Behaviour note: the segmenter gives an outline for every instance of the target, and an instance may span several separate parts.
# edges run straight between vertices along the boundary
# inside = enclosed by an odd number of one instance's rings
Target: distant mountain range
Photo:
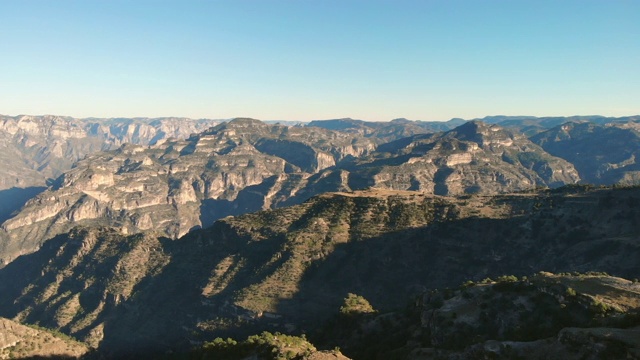
[[[640,279],[640,168],[636,161],[639,147],[640,117],[613,118],[595,117],[547,118],[497,116],[472,121],[426,122],[397,119],[386,123],[343,119],[288,125],[243,118],[226,121],[177,119],[76,119],[61,117],[0,117],[0,185],[0,327],[0,357],[23,356],[153,357],[174,355],[198,358],[345,358],[335,347],[344,349],[343,354],[357,359],[402,358],[534,357],[546,352],[577,360],[589,353],[625,358],[640,354],[640,342],[632,340],[640,320],[640,290],[635,282],[617,278]],[[19,324],[44,326],[59,332],[50,336]],[[66,343],[62,334],[71,335],[89,345]],[[32,335],[56,346],[29,340]],[[298,335],[278,338],[277,332]]]
[[[6,263],[16,256],[36,249],[45,240],[81,224],[89,224],[118,227],[124,233],[134,233],[153,228],[171,238],[177,238],[196,228],[207,227],[221,217],[300,203],[314,195],[330,191],[346,191],[370,188],[401,190],[419,190],[430,194],[447,195],[473,193],[488,194],[528,190],[540,186],[554,187],[577,182],[581,179],[572,164],[548,154],[523,136],[493,125],[472,121],[447,132],[428,135],[416,135],[377,146],[375,141],[368,137],[315,127],[291,127],[267,124],[251,119],[235,119],[194,135],[185,140],[170,140],[153,146],[125,145],[116,150],[89,155],[57,179],[50,188],[30,200],[20,212],[2,224],[6,239],[0,246],[0,259]]]
[[[116,118],[102,119],[94,118],[84,119],[56,116],[8,116],[0,115],[0,136],[2,149],[0,157],[0,190],[14,187],[43,186],[47,178],[55,178],[70,168],[72,164],[87,155],[98,151],[114,149],[126,143],[145,145],[153,144],[168,138],[185,138],[191,134],[200,132],[220,122],[215,120],[194,120],[183,118]]]
[[[183,140],[173,137],[212,123],[182,119],[116,119],[80,128],[76,120],[24,117],[4,120],[6,127],[11,129],[47,159],[77,157],[92,147],[79,152],[72,144],[97,144],[109,148],[128,140],[143,144],[124,143],[116,150],[88,154],[55,180],[49,179],[49,189],[37,195],[45,187],[12,188],[0,193],[6,199],[0,238],[0,262],[7,263],[19,255],[34,251],[46,240],[79,224],[117,227],[125,234],[154,229],[171,238],[177,238],[194,229],[209,226],[216,220],[226,216],[297,204],[315,195],[330,191],[346,191],[368,189],[414,190],[440,195],[505,193],[584,182],[607,185],[615,184],[634,185],[640,180],[636,162],[639,123],[633,118],[595,118],[601,125],[589,122],[569,122],[539,133],[528,139],[516,130],[521,126],[552,126],[563,118],[486,118],[490,122],[510,124],[508,128],[475,120],[467,122],[453,120],[447,123],[416,122],[400,119],[385,123],[372,123],[347,119],[312,122],[306,126],[288,126],[264,123],[254,119],[235,119],[194,134]],[[66,145],[66,152],[55,155],[45,140],[38,146],[36,139],[45,139]],[[429,133],[436,126],[449,127],[459,123],[457,127],[443,132]],[[50,160],[39,174],[54,173]],[[90,136],[78,129],[93,129]]]

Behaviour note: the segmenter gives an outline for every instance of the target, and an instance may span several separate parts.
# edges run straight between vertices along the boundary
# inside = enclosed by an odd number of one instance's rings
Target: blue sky
[[[370,120],[388,120],[400,117],[423,120],[447,120],[454,117],[473,118],[499,114],[548,116],[597,114],[615,116],[640,114],[640,1],[540,0],[353,1],[349,0],[160,1],[134,0],[0,0],[0,114],[52,114],[84,117],[183,116],[197,118],[226,118],[246,116],[262,119],[303,120],[349,117]]]

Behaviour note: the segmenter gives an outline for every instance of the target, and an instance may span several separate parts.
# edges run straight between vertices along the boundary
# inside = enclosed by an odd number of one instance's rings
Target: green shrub
[[[374,313],[376,312],[370,304],[364,297],[351,293],[350,292],[344,300],[344,305],[340,309],[340,313],[347,315],[359,314]]]

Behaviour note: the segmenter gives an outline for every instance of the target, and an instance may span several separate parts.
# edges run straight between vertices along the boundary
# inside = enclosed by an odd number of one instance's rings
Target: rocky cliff
[[[569,162],[550,155],[522,135],[515,134],[496,125],[489,125],[473,120],[447,132],[428,135],[417,135],[381,145],[374,154],[366,158],[357,159],[349,169],[353,172],[352,178],[371,187],[404,190],[417,190],[442,195],[473,193],[481,193],[485,194],[518,191],[543,186],[554,187],[578,182],[580,178],[576,170]]]
[[[305,196],[303,200],[325,188],[319,187],[298,194],[302,188],[319,181],[311,176],[348,158],[359,157],[374,150],[375,146],[370,140],[354,138],[350,135],[317,128],[305,128],[270,125],[251,119],[236,119],[190,137],[185,140],[173,140],[149,146],[127,144],[114,151],[95,153],[76,163],[74,168],[57,179],[53,187],[30,200],[20,212],[2,225],[7,239],[0,244],[0,258],[7,262],[19,255],[33,251],[46,239],[68,230],[75,225],[106,225],[119,228],[124,234],[156,229],[173,238],[180,237],[192,229],[211,225],[217,218],[273,207],[296,196]]]

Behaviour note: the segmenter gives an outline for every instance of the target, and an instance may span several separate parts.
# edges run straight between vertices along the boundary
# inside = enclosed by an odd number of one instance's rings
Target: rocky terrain
[[[355,174],[351,177],[362,182],[355,188],[362,188],[365,184],[371,187],[404,190],[416,190],[441,195],[452,195],[470,193],[491,194],[526,190],[541,186],[555,187],[578,182],[580,178],[574,167],[568,162],[550,155],[524,137],[495,125],[490,125],[477,121],[470,121],[448,132],[425,135],[417,135],[381,145],[374,154],[355,160],[353,165],[344,167]]]
[[[218,123],[213,120],[194,120],[182,118],[159,118],[155,119],[141,118],[128,119],[124,118],[110,119],[79,119],[57,116],[30,116],[26,115],[12,116],[0,115],[0,222],[6,220],[13,212],[18,210],[29,199],[46,188],[51,181],[70,169],[75,162],[90,154],[104,150],[114,149],[126,143],[145,145],[157,143],[169,138],[183,139],[194,133],[200,132]]]
[[[317,128],[305,128],[270,125],[252,119],[236,119],[186,139],[169,141],[154,146],[124,145],[117,150],[93,154],[76,164],[74,168],[57,179],[53,187],[28,202],[21,212],[3,224],[8,240],[0,245],[1,258],[6,262],[18,255],[32,251],[46,239],[80,224],[117,226],[123,233],[133,233],[149,229],[158,229],[168,237],[176,238],[195,228],[211,225],[217,218],[273,207],[297,197],[307,198],[313,194],[336,188],[332,176],[311,176],[347,158],[360,156],[374,150],[374,143],[365,139],[354,139],[351,135]]]
[[[502,276],[495,280],[487,279],[480,282],[468,281],[458,287],[429,291],[419,297],[403,312],[379,314],[363,314],[339,319],[325,329],[324,342],[333,337],[347,353],[362,359],[545,359],[622,359],[637,358],[640,354],[640,286],[637,282],[602,274],[588,273],[556,274],[541,272],[528,277]],[[341,325],[337,333],[330,333]]]
[[[493,196],[475,195],[444,197],[415,192],[382,190],[322,195],[296,206],[222,219],[211,228],[194,231],[176,241],[151,233],[125,236],[111,229],[78,229],[48,241],[35,253],[18,258],[0,270],[0,316],[61,330],[110,354],[164,351],[170,348],[182,349],[218,336],[239,338],[264,331],[312,334],[337,314],[348,292],[364,296],[381,314],[400,310],[416,296],[431,289],[457,286],[465,281],[510,274],[520,277],[542,271],[602,271],[629,278],[637,277],[640,270],[636,260],[640,254],[638,245],[640,189],[593,189],[575,186],[552,191]],[[312,343],[328,348],[322,336]]]
[[[121,228],[125,234],[158,227],[168,236],[176,238],[195,228],[210,226],[217,218],[298,203],[323,192],[375,188],[422,191],[441,195],[510,192],[544,186],[555,187],[580,181],[601,184],[634,184],[638,182],[633,143],[637,138],[635,118],[576,117],[572,118],[486,117],[487,122],[503,124],[521,132],[534,125],[541,129],[566,120],[595,121],[608,126],[572,123],[535,135],[532,139],[539,147],[517,132],[478,121],[465,122],[455,119],[446,123],[411,121],[399,119],[384,124],[347,119],[311,122],[307,127],[298,126],[268,125],[257,121],[240,119],[207,132],[202,132],[213,121],[170,118],[152,119],[75,119],[62,117],[4,116],[0,136],[6,137],[2,171],[12,174],[5,190],[0,189],[0,222],[4,222],[0,252],[0,263],[36,249],[44,240],[70,229],[72,223],[109,225]],[[50,179],[70,167],[72,162],[85,157],[56,181]],[[430,133],[461,124],[458,128],[438,133]],[[43,193],[46,178],[51,190]],[[94,152],[120,146],[111,152]],[[188,133],[198,131],[196,135],[184,140]],[[16,212],[30,199],[22,213]],[[242,129],[242,121],[253,124]]]
[[[17,256],[36,250],[44,240],[65,232],[75,225],[102,225],[116,227],[126,234],[155,228],[170,238],[177,238],[196,228],[205,227],[222,217],[299,203],[314,195],[326,192],[371,188],[420,191],[442,195],[520,191],[541,186],[558,186],[577,182],[579,177],[572,165],[548,154],[522,136],[481,122],[471,122],[444,133],[411,137],[378,146],[369,138],[313,127],[291,127],[267,124],[251,119],[235,119],[184,140],[167,141],[153,146],[124,145],[117,150],[90,155],[55,181],[54,186],[29,201],[20,213],[2,224],[5,240],[0,246],[0,261],[7,263]]]
[[[61,333],[55,334],[54,332],[34,326],[29,327],[7,319],[0,318],[0,359],[41,358],[49,358],[68,359],[77,358],[88,353],[89,349],[87,346]]]
[[[177,127],[183,119],[99,119],[91,129],[82,127],[95,119],[3,117],[5,128],[15,133],[3,140],[5,168],[21,180],[0,192],[0,219],[0,315],[17,323],[6,323],[1,356],[78,356],[87,351],[60,344],[48,337],[26,331],[27,338],[49,339],[46,344],[20,339],[18,324],[37,324],[85,342],[101,357],[167,356],[169,350],[193,358],[289,358],[324,359],[344,356],[338,351],[318,351],[338,347],[350,358],[544,358],[557,353],[557,358],[638,357],[637,284],[602,273],[630,279],[639,278],[640,191],[635,160],[638,119],[589,117],[564,124],[564,118],[501,117],[433,124],[400,119],[378,124],[346,119],[291,126],[240,118],[208,128],[206,120],[189,123],[196,131],[188,136]],[[616,186],[612,188],[577,185],[586,182]],[[69,170],[71,159],[79,159]]]

